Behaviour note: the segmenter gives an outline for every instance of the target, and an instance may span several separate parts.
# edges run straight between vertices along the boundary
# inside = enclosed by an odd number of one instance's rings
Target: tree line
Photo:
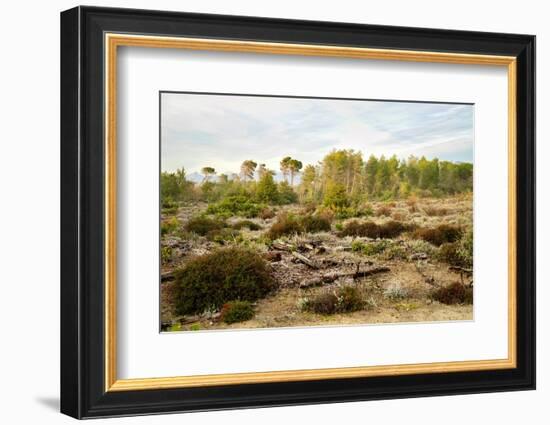
[[[394,156],[387,158],[383,155],[379,157],[372,155],[365,160],[361,152],[348,149],[330,151],[318,164],[309,164],[304,167],[300,160],[287,156],[282,159],[279,165],[283,178],[283,182],[274,182],[275,171],[267,168],[265,164],[259,164],[253,160],[245,160],[241,165],[239,174],[217,174],[213,167],[207,166],[202,168],[203,179],[200,184],[188,181],[183,168],[173,173],[163,172],[161,176],[161,194],[163,205],[176,202],[190,200],[217,201],[227,196],[244,195],[264,203],[280,204],[297,202],[322,204],[333,207],[344,207],[370,200],[388,200],[408,197],[412,195],[421,196],[441,196],[472,191],[473,179],[473,163],[442,161],[436,158],[429,160],[424,157],[411,156],[405,160],[401,160]],[[297,175],[301,177],[300,182],[295,185]]]

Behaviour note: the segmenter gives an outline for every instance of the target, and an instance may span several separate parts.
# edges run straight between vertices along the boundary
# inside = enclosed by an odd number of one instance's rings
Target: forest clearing
[[[473,319],[473,281],[472,164],[411,157],[406,160],[371,156],[366,162],[359,151],[334,149],[317,164],[304,167],[300,161],[287,156],[280,161],[281,176],[252,160],[243,161],[241,169],[233,175],[219,174],[211,167],[203,167],[200,181],[189,180],[183,169],[161,174],[161,329],[165,331],[341,325],[404,322],[425,322]]]

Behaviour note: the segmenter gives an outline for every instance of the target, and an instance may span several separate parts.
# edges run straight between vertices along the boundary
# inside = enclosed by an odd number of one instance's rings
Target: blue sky
[[[394,154],[403,159],[411,155],[455,161],[473,162],[473,137],[474,107],[469,105],[399,102],[309,99],[169,93],[163,93],[161,99],[162,104],[161,127],[161,165],[163,171],[172,171],[183,166],[188,173],[196,172],[205,166],[213,166],[218,173],[238,172],[243,159],[252,159],[259,163],[266,163],[268,168],[278,170],[280,160],[286,155],[300,160],[305,164],[315,164],[333,149],[354,149],[362,152],[365,159],[371,154],[390,156]]]

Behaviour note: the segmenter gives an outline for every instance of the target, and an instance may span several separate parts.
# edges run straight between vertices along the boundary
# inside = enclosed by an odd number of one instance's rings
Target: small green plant
[[[185,230],[195,233],[202,236],[205,236],[210,233],[219,231],[227,225],[223,221],[216,219],[209,218],[205,216],[197,216],[190,219],[186,225]]]
[[[431,295],[431,298],[441,303],[446,304],[473,304],[473,288],[466,286],[459,282],[455,282],[447,286],[439,288],[433,291]]]
[[[407,246],[410,251],[414,254],[426,254],[426,256],[432,256],[436,250],[433,245],[423,240],[419,239],[414,239],[407,242]]]
[[[256,203],[247,196],[245,195],[231,195],[214,204],[209,205],[206,211],[207,214],[214,214],[222,217],[241,216],[249,218],[257,217],[265,208],[265,205]]]
[[[161,264],[166,264],[171,260],[173,255],[173,251],[172,247],[167,246],[163,246],[161,249]]]
[[[184,267],[175,272],[175,301],[177,313],[183,315],[200,313],[206,310],[217,310],[225,303],[233,300],[254,301],[267,295],[274,287],[274,281],[267,263],[260,255],[246,248],[234,246],[225,248],[221,248],[211,253],[200,256],[188,261]]]
[[[408,256],[406,250],[404,246],[398,243],[393,243],[388,245],[384,251],[384,258],[388,260],[406,260]]]
[[[161,235],[164,236],[168,234],[172,233],[177,230],[180,226],[179,222],[177,218],[178,217],[171,217],[170,219],[166,220],[161,223]]]
[[[199,323],[195,323],[195,324],[190,325],[189,329],[191,330],[189,331],[197,331],[201,330],[201,325]]]
[[[236,323],[246,321],[252,319],[254,315],[254,311],[253,307],[251,303],[247,301],[231,301],[224,304],[221,310],[220,320],[227,324]]]
[[[206,238],[211,241],[224,245],[228,240],[233,242],[237,241],[237,240],[240,235],[240,231],[230,228],[223,228],[221,229],[216,229],[211,231],[206,234]]]
[[[459,247],[458,245],[457,253],[461,260],[463,267],[473,267],[473,229],[468,229],[470,230],[465,231],[462,236],[459,242]]]
[[[339,222],[335,224],[335,228],[336,230],[341,232],[344,228],[344,225],[340,222]]]
[[[388,248],[389,244],[386,240],[382,240],[380,241],[370,242],[365,244],[362,248],[362,252],[364,255],[371,256],[383,253],[383,252]]]
[[[384,297],[390,300],[395,301],[403,300],[409,296],[409,292],[399,284],[395,283],[391,285],[384,291]]]

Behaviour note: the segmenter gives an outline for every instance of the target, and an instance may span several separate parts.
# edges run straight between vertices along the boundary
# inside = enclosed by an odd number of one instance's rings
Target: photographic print
[[[336,326],[406,322],[473,320],[473,171],[474,111],[473,104],[176,92],[160,92],[160,327],[163,332],[285,327]]]

